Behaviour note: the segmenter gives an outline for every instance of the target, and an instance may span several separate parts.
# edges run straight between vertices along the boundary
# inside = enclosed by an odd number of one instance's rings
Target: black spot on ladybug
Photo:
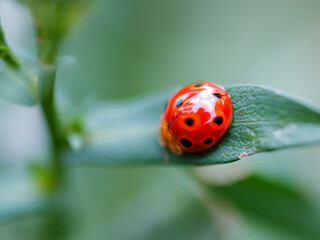
[[[215,93],[213,94],[217,99],[221,99],[221,94],[219,93]]]
[[[191,147],[192,145],[191,141],[187,140],[189,139],[184,138],[183,137],[180,141],[183,146],[186,147]]]
[[[185,121],[186,124],[191,127],[193,124],[194,123],[193,119],[189,118],[188,117]]]
[[[183,102],[183,100],[181,98],[177,100],[175,104],[177,108],[178,107],[181,106]]]
[[[194,86],[196,87],[200,87],[204,85],[205,84],[199,83]]]
[[[211,145],[213,141],[213,139],[212,138],[209,138],[205,139],[203,143],[206,145]]]
[[[217,125],[221,125],[223,122],[223,118],[221,117],[217,117],[214,119],[214,123],[219,124]]]

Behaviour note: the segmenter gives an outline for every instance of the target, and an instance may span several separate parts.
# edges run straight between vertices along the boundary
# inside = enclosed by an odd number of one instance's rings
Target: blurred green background
[[[287,91],[320,104],[320,45],[320,2],[295,0],[267,1],[162,0],[128,0],[106,1],[94,1],[86,15],[61,45],[59,56],[66,56],[58,73],[57,84],[60,107],[67,105],[76,112],[93,99],[122,99],[167,89],[173,86],[183,86],[196,81],[212,81],[224,86],[237,83],[246,83],[267,85]],[[248,157],[237,163],[192,169],[181,167],[155,166],[116,168],[94,168],[72,167],[68,171],[62,202],[65,207],[61,222],[66,239],[74,240],[101,239],[308,239],[291,232],[265,223],[255,216],[244,217],[234,208],[217,203],[216,207],[208,206],[205,195],[191,175],[206,179],[210,175],[210,181],[223,186],[251,174],[259,174],[296,187],[320,210],[319,163],[320,147],[313,147],[285,150]],[[22,107],[0,100],[0,208],[7,208],[31,200],[37,193],[27,167],[30,162],[44,162],[48,150],[46,132],[38,107]],[[17,52],[35,53],[34,40],[30,16],[25,8],[13,1],[0,0],[0,15],[9,45]],[[44,239],[42,231],[49,231],[44,217],[31,217],[0,226],[0,239],[11,240]]]

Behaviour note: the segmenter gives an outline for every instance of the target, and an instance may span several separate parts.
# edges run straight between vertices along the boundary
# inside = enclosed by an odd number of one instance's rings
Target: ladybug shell
[[[173,152],[177,154],[188,153],[197,153],[206,151],[214,147],[225,135],[231,124],[233,112],[231,99],[223,88],[211,82],[199,82],[190,85],[180,90],[169,99],[167,107],[161,117],[161,127],[160,138],[162,145],[169,148]]]

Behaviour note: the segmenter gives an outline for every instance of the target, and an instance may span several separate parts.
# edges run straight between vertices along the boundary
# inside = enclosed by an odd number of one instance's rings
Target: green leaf
[[[269,227],[280,228],[301,238],[302,239],[320,239],[320,231],[319,226],[320,216],[316,207],[298,190],[288,185],[269,179],[258,176],[252,176],[229,186],[213,186],[207,185],[208,193],[213,195],[215,200],[217,194],[223,197],[224,201],[231,201],[245,216],[259,220],[268,225],[266,226]]]
[[[37,100],[36,89],[36,81],[28,74],[21,68],[10,68],[10,67],[0,63],[0,97],[1,97],[7,100],[13,101],[13,102],[25,105],[32,105],[36,104]]]
[[[17,170],[11,170],[7,169],[0,177],[0,226],[9,222],[14,221],[20,219],[24,219],[28,217],[46,213],[49,211],[49,203],[40,195],[29,176],[25,171]]]
[[[65,224],[60,207],[61,206],[55,195],[49,195],[39,191],[38,186],[27,168],[5,168],[0,177],[0,236],[5,236],[6,239],[40,240],[47,239],[62,239],[57,236],[61,233],[59,224]]]
[[[190,202],[188,206],[183,211],[176,215],[171,218],[167,219],[157,226],[153,227],[145,239],[162,240],[162,239],[171,240],[179,239],[190,240],[197,239],[201,240],[210,239],[221,239],[220,233],[219,233],[214,224],[213,220],[209,218],[208,210],[199,204],[197,200],[193,202]]]
[[[15,206],[15,208],[11,209],[1,209],[0,214],[0,226],[9,222],[15,221],[19,219],[23,219],[40,215],[44,215],[50,212],[49,206],[46,202],[42,202],[38,202],[28,203],[28,204],[20,206]]]
[[[32,105],[36,103],[37,96],[36,89],[36,81],[30,74],[26,72],[19,60],[13,53],[9,48],[5,40],[1,25],[0,23],[0,97],[2,97],[13,102],[26,105]]]
[[[177,239],[200,239],[220,239],[218,226],[206,206],[197,194],[197,189],[189,173],[186,169],[172,167],[168,168],[150,167],[146,168],[141,166],[133,168],[67,168],[68,182],[64,190],[63,198],[65,218],[69,220],[72,227],[68,233],[69,239],[79,239],[80,235],[86,237],[82,239],[106,239],[119,240],[164,239],[168,240]],[[123,179],[130,179],[128,182]]]
[[[75,164],[133,164],[170,163],[179,163],[195,165],[226,163],[238,160],[243,156],[250,155],[260,152],[281,149],[281,148],[312,144],[320,141],[320,110],[312,105],[302,101],[297,97],[286,94],[274,89],[259,86],[243,85],[234,85],[226,88],[232,100],[234,112],[232,125],[225,139],[215,148],[206,154],[193,156],[184,155],[178,156],[171,153],[161,147],[158,142],[159,124],[159,119],[167,101],[174,91],[143,97],[133,100],[103,103],[91,107],[85,114],[85,132],[81,134],[77,133],[69,135],[74,139],[76,135],[77,143],[81,142],[83,146],[79,151],[67,152],[66,157],[69,162]]]

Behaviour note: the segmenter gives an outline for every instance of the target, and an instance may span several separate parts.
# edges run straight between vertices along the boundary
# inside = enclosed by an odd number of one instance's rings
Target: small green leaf
[[[203,155],[190,156],[186,155],[177,156],[163,149],[159,144],[159,119],[167,101],[174,91],[145,97],[135,100],[112,102],[97,105],[88,110],[85,122],[85,131],[82,135],[84,146],[80,151],[67,153],[66,158],[73,164],[135,164],[168,163],[179,163],[197,165],[225,163],[238,160],[242,157],[265,151],[277,150],[282,148],[313,144],[320,141],[320,110],[310,104],[303,102],[297,97],[282,93],[278,90],[264,87],[247,85],[234,85],[226,88],[232,100],[234,112],[232,125],[225,139],[213,150]]]
[[[36,81],[28,74],[24,70],[20,68],[11,68],[3,64],[0,64],[0,97],[20,104],[27,105],[33,105],[37,102],[36,91]]]
[[[18,58],[17,58],[9,48],[5,40],[1,25],[0,23],[0,97],[4,98],[13,102],[25,105],[32,105],[37,102],[36,81],[30,74],[26,72]]]
[[[0,45],[0,58],[2,58],[8,54],[8,51],[7,47],[3,46]]]
[[[273,180],[258,176],[252,176],[229,186],[215,186],[207,185],[209,196],[213,195],[215,200],[217,195],[223,197],[224,201],[230,201],[247,217],[262,221],[269,227],[281,228],[303,239],[320,239],[320,231],[319,226],[320,216],[316,207],[298,190],[290,186]]]

